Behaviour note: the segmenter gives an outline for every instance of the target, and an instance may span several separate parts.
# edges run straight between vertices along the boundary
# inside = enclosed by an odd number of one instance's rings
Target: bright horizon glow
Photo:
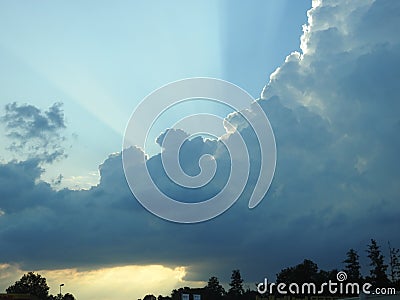
[[[183,286],[204,287],[207,283],[200,281],[196,282],[190,281],[186,281],[184,278],[187,273],[186,267],[167,267],[160,265],[128,265],[88,270],[68,269],[46,270],[33,271],[46,279],[50,289],[49,293],[55,295],[59,293],[59,286],[61,282],[65,284],[62,290],[62,294],[71,293],[78,299],[93,300],[126,299],[142,299],[145,295],[150,294],[167,296],[175,289]],[[22,270],[16,265],[4,264],[0,265],[0,289],[4,290],[22,277],[23,274],[29,272],[29,270]]]

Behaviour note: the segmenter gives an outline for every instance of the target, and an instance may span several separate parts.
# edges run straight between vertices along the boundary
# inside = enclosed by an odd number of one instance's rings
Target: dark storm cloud
[[[210,221],[192,225],[175,224],[155,217],[145,210],[133,197],[124,178],[120,153],[109,156],[100,167],[101,179],[99,185],[87,191],[53,190],[48,184],[38,181],[42,168],[33,158],[22,162],[10,162],[0,166],[1,210],[5,213],[0,216],[0,241],[3,262],[17,262],[29,268],[84,267],[112,264],[142,264],[155,263],[190,266],[188,277],[204,280],[213,274],[227,280],[233,268],[239,268],[247,281],[259,281],[267,274],[270,278],[282,268],[299,263],[305,258],[313,259],[323,268],[339,268],[349,247],[359,249],[361,257],[370,238],[375,238],[384,244],[388,239],[396,247],[400,247],[400,240],[398,234],[400,205],[398,201],[400,173],[399,150],[400,109],[398,80],[400,67],[399,53],[400,40],[391,27],[398,24],[399,5],[392,1],[376,1],[356,1],[342,5],[340,1],[324,1],[309,12],[309,23],[302,38],[303,54],[293,53],[272,76],[262,95],[260,103],[268,116],[275,133],[278,152],[277,168],[274,180],[265,200],[253,210],[248,210],[246,198],[258,172],[252,171],[247,189],[235,205],[224,214]],[[196,171],[198,158],[205,153],[216,153],[220,148],[218,143],[196,138],[186,142],[182,150],[182,164],[188,173]],[[156,182],[169,193],[183,200],[192,194],[183,189],[171,188],[171,182],[165,180],[159,156],[153,156],[146,162]],[[246,139],[250,150],[256,148],[249,129],[236,114],[229,117]],[[225,172],[220,172],[211,186],[201,191],[202,196],[213,195],[224,181]],[[141,162],[141,149],[130,148],[132,168]],[[218,155],[218,162],[222,167],[227,158],[223,152]],[[390,20],[389,25],[378,21],[387,16]],[[135,179],[135,184],[141,183],[139,174]],[[42,128],[50,128],[50,122]]]
[[[13,151],[17,151],[22,154],[36,157],[41,156],[47,162],[51,162],[64,154],[61,144],[64,138],[60,132],[66,127],[62,107],[62,103],[54,103],[48,110],[43,111],[33,105],[25,104],[19,105],[15,102],[5,105],[5,113],[0,119],[7,131],[7,136],[13,141],[9,148]]]

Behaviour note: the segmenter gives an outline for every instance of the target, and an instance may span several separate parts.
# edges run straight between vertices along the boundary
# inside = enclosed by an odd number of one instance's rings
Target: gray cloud
[[[339,267],[347,250],[352,247],[360,250],[361,256],[370,238],[376,238],[384,244],[388,239],[399,248],[400,242],[398,234],[400,205],[398,201],[399,191],[399,101],[399,38],[394,32],[400,5],[392,1],[376,1],[354,1],[343,4],[339,1],[323,1],[309,12],[309,24],[302,38],[303,53],[292,53],[272,76],[259,101],[269,118],[275,133],[278,151],[278,161],[274,181],[264,201],[253,210],[248,210],[246,198],[257,175],[257,169],[253,169],[245,192],[236,204],[224,214],[212,220],[194,225],[175,224],[160,219],[147,212],[133,197],[124,178],[120,153],[109,156],[100,167],[101,179],[99,185],[87,191],[62,190],[57,192],[44,182],[37,182],[42,170],[38,161],[32,158],[22,162],[13,161],[0,166],[1,209],[4,213],[0,218],[0,239],[3,262],[17,262],[28,267],[50,268],[71,266],[90,267],[111,264],[139,264],[156,263],[191,266],[188,277],[203,280],[214,274],[228,280],[232,268],[240,268],[248,281],[257,281],[267,274],[271,279],[281,268],[301,262],[305,258],[313,259],[323,268]],[[205,153],[215,153],[219,148],[217,143],[196,138],[186,142],[182,150],[182,165],[189,173],[196,171],[198,158]],[[157,184],[183,201],[187,198],[198,200],[192,192],[175,187],[165,179],[159,156],[153,156],[146,162]],[[202,197],[215,193],[224,181],[227,153],[221,153],[218,162],[221,170],[212,185],[199,191]],[[250,129],[243,125],[238,115],[230,115],[230,122],[237,123],[251,151],[257,151]],[[140,149],[130,148],[132,157],[141,157]],[[257,167],[257,156],[253,156],[253,165]],[[390,22],[379,22],[387,17]],[[135,180],[140,184],[139,175]]]
[[[41,157],[46,162],[51,162],[64,155],[64,151],[61,145],[65,138],[62,134],[62,130],[66,128],[63,110],[62,109],[62,103],[54,103],[48,110],[43,111],[33,105],[25,104],[19,105],[15,102],[5,105],[5,113],[0,119],[7,131],[7,136],[13,141],[9,149],[13,151],[16,151],[24,156],[33,157]]]

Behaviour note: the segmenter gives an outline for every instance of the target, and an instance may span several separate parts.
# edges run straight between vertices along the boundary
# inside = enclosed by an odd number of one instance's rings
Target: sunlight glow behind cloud
[[[146,294],[169,295],[173,288],[179,287],[184,285],[197,286],[204,286],[205,282],[190,282],[182,280],[186,273],[185,267],[178,267],[172,268],[159,265],[128,265],[124,266],[108,267],[92,270],[65,269],[49,270],[42,270],[34,271],[47,279],[51,294],[59,294],[59,284],[64,283],[63,294],[70,293],[74,295],[77,299],[94,300],[127,299],[136,299],[143,298]],[[27,270],[22,270],[16,265],[4,264],[0,264],[0,289],[2,290],[17,281]]]

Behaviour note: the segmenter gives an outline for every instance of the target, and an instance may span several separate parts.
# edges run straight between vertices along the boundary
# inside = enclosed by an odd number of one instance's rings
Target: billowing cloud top
[[[399,180],[400,126],[398,97],[400,72],[399,37],[395,31],[399,26],[400,2],[387,0],[373,1],[314,1],[301,41],[302,53],[293,53],[288,56],[282,66],[272,74],[259,102],[270,119],[277,140],[278,158],[275,178],[265,200],[256,209],[248,210],[245,199],[251,189],[252,177],[242,198],[225,214],[208,222],[192,225],[175,224],[159,219],[144,210],[131,194],[124,178],[120,154],[110,155],[100,167],[101,179],[99,185],[87,191],[64,190],[56,192],[46,183],[38,181],[41,171],[39,164],[33,158],[20,162],[13,161],[0,166],[0,240],[3,262],[17,262],[27,267],[39,266],[43,268],[90,266],[102,264],[135,264],[158,263],[168,265],[187,265],[191,267],[190,277],[204,279],[213,274],[218,276],[227,275],[232,268],[240,268],[248,281],[256,281],[266,275],[271,276],[283,267],[297,263],[306,257],[316,260],[323,268],[337,267],[350,247],[363,250],[371,237],[400,246],[400,240],[397,232],[400,227]],[[185,162],[196,161],[202,153],[212,153],[218,149],[212,142],[196,138],[186,143]],[[182,189],[169,189],[169,183],[164,181],[160,156],[153,156],[146,161],[157,183],[181,199],[189,197],[189,192]],[[248,128],[241,125],[238,115],[230,115],[229,121],[238,124],[238,129],[244,137],[251,135]],[[142,155],[141,149],[130,148],[133,157]],[[65,125],[56,121],[49,110],[48,120],[54,120],[54,127]],[[42,125],[42,133],[50,129],[53,123]],[[18,125],[28,134],[27,124],[22,121]],[[217,184],[208,188],[207,193],[212,193]],[[219,162],[225,162],[223,153]]]

